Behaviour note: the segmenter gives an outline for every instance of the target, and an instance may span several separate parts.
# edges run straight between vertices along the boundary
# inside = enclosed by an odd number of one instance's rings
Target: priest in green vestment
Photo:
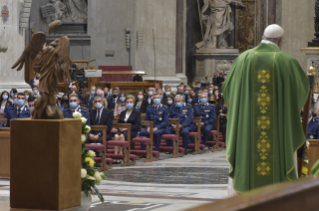
[[[300,113],[307,99],[310,87],[308,78],[296,59],[280,50],[283,43],[284,30],[278,25],[273,24],[267,27],[264,32],[263,41],[256,47],[241,54],[235,61],[223,85],[223,95],[228,109],[226,141],[227,147],[227,159],[230,164],[230,172],[229,176],[233,179],[233,186],[234,190],[240,193],[263,186],[285,181],[297,179],[297,175],[295,167],[295,153],[303,144],[306,138],[303,131],[300,119]]]

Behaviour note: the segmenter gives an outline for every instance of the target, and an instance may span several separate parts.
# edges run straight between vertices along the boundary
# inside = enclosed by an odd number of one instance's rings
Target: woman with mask
[[[126,102],[125,104],[126,99],[126,95],[125,93],[121,93],[118,98],[116,104],[115,103],[114,116],[115,118],[119,116],[123,110],[124,111],[126,108]]]
[[[122,111],[119,117],[118,123],[130,123],[131,125],[131,139],[137,137],[139,130],[140,132],[141,124],[141,115],[140,111],[136,110],[134,107],[135,101],[136,101],[134,96],[132,95],[128,95],[125,101],[127,110]],[[122,141],[127,140],[127,129],[125,128],[118,128],[117,131],[114,136],[114,140],[120,140]],[[123,154],[123,148],[121,147],[116,147],[115,145],[114,149],[114,153],[117,154]]]
[[[138,110],[142,113],[146,113],[147,108],[148,104],[148,103],[145,99],[145,97],[142,91],[139,91],[137,97],[137,101],[134,106],[134,108]]]
[[[64,95],[63,96],[61,101],[61,105],[59,107],[60,111],[64,111],[65,109],[69,108],[69,99],[67,94],[66,94]]]
[[[215,94],[210,94],[209,97],[209,102],[208,100],[209,104],[216,106],[216,98]]]
[[[4,113],[4,111],[7,105],[12,105],[12,103],[8,100],[9,98],[9,92],[5,91],[4,90],[1,94],[0,99],[0,113]]]
[[[31,95],[32,95],[31,92],[32,91],[26,90],[24,91],[25,97],[25,105],[28,105],[28,100]]]
[[[195,102],[192,95],[190,94],[185,95],[186,97],[186,101],[185,102],[191,105],[194,110],[194,108]]]
[[[172,95],[168,95],[167,97],[167,101],[166,106],[168,107],[168,111],[169,117],[170,118],[172,111],[173,113],[174,103],[174,96]]]
[[[13,102],[12,101],[14,100],[12,100],[14,95],[18,93],[17,90],[18,89],[12,88],[10,91],[9,101]]]

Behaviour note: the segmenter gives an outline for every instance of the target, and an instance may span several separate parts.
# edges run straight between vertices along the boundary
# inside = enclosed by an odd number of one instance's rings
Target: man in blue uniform
[[[77,91],[78,89],[76,85],[74,84],[71,86],[70,93],[69,95],[73,93],[77,94],[78,97],[80,101],[80,104],[83,103],[84,100],[80,92]]]
[[[87,119],[86,125],[90,125],[90,117],[88,112],[87,109],[84,108],[80,106],[80,99],[79,99],[77,94],[74,93],[69,95],[69,108],[64,109],[63,114],[65,119],[66,118],[73,118],[73,114],[75,111],[81,113],[83,117]]]
[[[183,146],[185,149],[184,155],[185,154],[186,156],[187,152],[187,148],[189,137],[189,133],[191,130],[191,125],[193,117],[193,114],[191,105],[184,103],[182,95],[176,95],[175,98],[175,105],[171,113],[170,118],[179,119],[180,135],[182,136],[183,142]],[[174,134],[177,126],[176,124],[171,124],[166,130],[165,134]],[[167,146],[172,146],[172,144],[171,140],[167,140]]]
[[[206,145],[206,143],[210,135],[213,125],[216,121],[216,115],[215,106],[208,103],[207,104],[208,98],[208,97],[206,93],[202,93],[200,97],[200,103],[196,103],[194,107],[194,116],[197,117],[201,117],[201,131],[203,134],[202,144]],[[192,132],[193,131],[197,131],[198,122],[195,123],[197,124],[193,124]]]
[[[12,104],[10,104],[5,107],[4,114],[4,118],[7,118],[8,116],[8,112],[10,109],[11,108],[15,108],[17,104],[17,98],[18,94],[16,93],[15,93],[12,98]]]
[[[161,138],[161,137],[165,132],[165,130],[168,125],[169,120],[167,107],[161,104],[161,98],[160,94],[155,94],[153,97],[153,103],[155,103],[147,108],[145,120],[148,121],[153,121],[154,123],[153,134],[155,142],[155,150],[158,151],[160,150]],[[140,132],[140,136],[143,136],[148,137],[150,132],[150,129],[147,125],[146,129],[145,129]],[[145,146],[146,145],[142,144],[142,149],[145,150]]]
[[[314,105],[312,103],[311,106],[311,110],[309,110],[308,127],[307,131],[307,135],[306,138],[309,139],[319,139],[319,120],[318,118],[313,116],[314,109]]]
[[[10,120],[12,119],[23,118],[27,118],[31,117],[31,114],[29,109],[25,104],[25,97],[24,93],[18,93],[17,98],[17,103],[15,107],[11,107],[8,109],[7,116],[7,122],[6,127],[10,127]]]

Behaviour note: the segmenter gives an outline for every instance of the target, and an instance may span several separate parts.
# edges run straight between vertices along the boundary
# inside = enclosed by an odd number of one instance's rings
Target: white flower
[[[86,118],[82,117],[81,118],[82,124],[86,124],[87,120]]]
[[[87,170],[85,169],[81,169],[81,178],[85,178],[87,175]]]
[[[89,126],[85,126],[84,132],[87,133],[89,133],[91,129],[91,127]]]
[[[87,154],[89,157],[96,157],[96,153],[94,151],[90,150],[89,150]]]
[[[82,134],[81,139],[82,144],[86,142],[86,137],[87,136],[83,135]]]
[[[102,172],[100,172],[101,177],[102,176],[104,176],[106,175]]]
[[[308,141],[306,141],[306,147],[308,150],[310,146],[310,142]]]
[[[82,117],[81,113],[77,112],[74,112],[73,115],[74,118],[79,119]]]
[[[96,171],[94,175],[94,177],[98,183],[102,181],[102,176],[101,178],[100,172]]]
[[[96,180],[94,177],[87,175],[85,178],[89,180]]]

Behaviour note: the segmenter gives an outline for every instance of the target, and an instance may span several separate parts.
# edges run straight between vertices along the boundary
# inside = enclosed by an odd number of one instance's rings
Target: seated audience
[[[8,100],[9,98],[9,93],[7,91],[3,91],[0,96],[0,113],[4,113],[7,106],[11,106],[13,104]]]
[[[8,114],[8,112],[10,109],[11,108],[15,108],[17,105],[17,101],[18,103],[17,99],[18,93],[15,93],[11,99],[12,103],[11,101],[11,104],[8,104],[5,108],[4,114],[4,118],[7,118]]]
[[[119,94],[119,89],[117,88],[113,88],[112,91],[112,98],[108,98],[108,109],[114,109],[119,97],[118,98]]]
[[[193,107],[191,108],[194,108],[195,102],[193,99],[192,95],[190,94],[185,95],[186,97],[186,103],[187,103]]]
[[[60,111],[64,111],[65,109],[69,108],[69,98],[67,94],[63,95],[63,96],[61,100],[61,104],[59,105],[59,109]]]
[[[109,91],[108,87],[106,87],[102,90],[104,91],[104,96],[106,99],[111,98],[112,98],[112,92]]]
[[[134,109],[135,97],[131,95],[127,95],[125,103],[126,103],[126,110],[122,111],[119,117],[118,123],[130,123],[131,125],[131,139],[137,137],[139,130],[140,132],[141,124],[141,114],[138,110]],[[114,140],[123,140],[121,141],[127,140],[127,129],[125,128],[118,128],[116,133],[114,136]],[[116,147],[115,145],[114,149],[114,153],[117,154],[123,154],[123,150],[122,147]]]
[[[209,104],[216,106],[216,96],[214,94],[210,94],[209,97],[209,102],[208,100]]]
[[[30,113],[31,118],[32,116],[32,111],[34,108],[34,104],[36,99],[37,98],[31,95],[28,100],[28,106]]]
[[[69,108],[64,109],[63,112],[64,118],[73,118],[73,114],[74,112],[78,112],[82,114],[82,117],[85,117],[87,120],[86,125],[90,125],[90,117],[88,112],[87,109],[84,108],[80,106],[80,100],[77,94],[75,93],[73,93],[69,95]]]
[[[86,109],[87,107],[90,111],[92,109],[94,97],[96,93],[96,86],[91,86],[90,91],[90,93],[84,97],[83,105],[84,104],[86,105]]]
[[[148,102],[144,99],[144,95],[142,91],[139,91],[137,97],[137,101],[134,106],[135,109],[140,111],[142,113],[146,113],[147,108],[148,104]]]
[[[203,133],[202,144],[206,145],[206,143],[209,137],[214,124],[216,121],[216,115],[215,106],[208,103],[208,99],[207,94],[203,93],[201,96],[200,101],[202,103],[196,103],[194,107],[194,117],[200,117],[201,119],[201,123],[200,121],[201,127],[201,132]],[[192,131],[197,131],[197,127],[199,123],[200,122],[195,122],[197,123],[193,125]]]
[[[112,136],[111,132],[113,120],[114,118],[113,111],[105,108],[105,98],[100,96],[96,96],[94,97],[93,106],[93,110],[90,111],[90,125],[100,125],[107,126],[107,140],[111,140]],[[103,131],[90,131],[90,132],[87,138],[87,143],[103,143],[103,134],[104,136]]]
[[[174,111],[170,114],[170,118],[179,119],[179,130],[181,137],[182,135],[183,142],[183,146],[185,149],[184,155],[185,154],[186,156],[187,152],[187,148],[189,137],[189,132],[191,132],[191,125],[193,117],[193,114],[192,109],[190,105],[183,102],[183,99],[181,95],[176,95],[175,98],[175,104],[173,110]],[[175,134],[175,130],[177,129],[177,125],[175,124],[170,124],[172,125],[168,126],[165,133],[168,134]],[[167,140],[167,146],[172,146],[172,142],[171,140]]]
[[[154,122],[153,134],[155,143],[155,150],[158,151],[160,150],[161,138],[162,135],[164,134],[169,122],[168,111],[167,107],[162,104],[161,103],[161,98],[159,94],[158,93],[153,96],[154,105],[148,107],[147,110],[145,118],[146,121],[150,121]],[[150,133],[150,127],[147,126],[145,129],[140,132],[140,136],[144,137],[148,137]],[[142,149],[145,150],[145,146],[146,145],[142,144]]]
[[[165,88],[165,92],[163,96],[163,99],[162,104],[165,105],[167,104],[167,98],[169,95],[173,95],[171,91],[171,87],[168,85],[166,85]]]
[[[115,106],[114,113],[114,117],[118,117],[121,113],[122,111],[126,110],[126,95],[125,93],[121,93]]]
[[[159,94],[160,95],[161,103],[163,103],[163,99],[164,93],[162,89],[157,89],[155,94],[154,92],[154,96],[156,94]]]
[[[200,88],[201,90],[201,83],[200,82],[196,82],[196,87],[195,85],[194,91],[197,93]]]
[[[174,105],[174,97],[173,95],[168,95],[167,97],[167,101],[166,106],[168,109],[168,113],[170,118],[172,111],[173,113]]]
[[[176,94],[179,95],[180,95],[184,96],[185,92],[184,94],[184,86],[180,85],[178,87],[177,85],[177,90]]]
[[[6,127],[10,127],[10,121],[11,119],[22,118],[27,118],[31,117],[30,111],[26,105],[25,104],[25,98],[24,93],[18,93],[17,96],[17,103],[16,107],[11,107],[8,109],[7,116],[7,122]]]

